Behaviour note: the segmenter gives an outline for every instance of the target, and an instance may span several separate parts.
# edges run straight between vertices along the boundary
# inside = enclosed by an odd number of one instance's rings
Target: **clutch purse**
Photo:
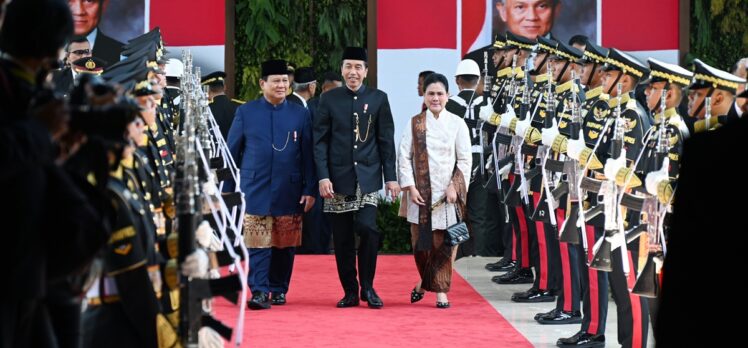
[[[467,241],[470,237],[468,228],[466,223],[460,218],[459,211],[455,204],[455,211],[457,219],[457,223],[447,227],[445,233],[444,239],[444,243],[449,246],[456,246]],[[445,213],[445,215],[445,221],[447,218]]]

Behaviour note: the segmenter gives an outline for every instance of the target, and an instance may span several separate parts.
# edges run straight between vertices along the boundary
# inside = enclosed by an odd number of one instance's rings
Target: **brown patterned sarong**
[[[457,248],[448,246],[444,242],[444,230],[432,230],[433,241],[432,248],[428,250],[421,251],[415,250],[415,246],[419,237],[419,228],[417,224],[411,224],[411,239],[414,250],[414,257],[419,274],[422,280],[421,289],[428,291],[446,293],[450,291],[453,263]]]
[[[245,242],[248,248],[264,248],[275,247],[280,248],[301,246],[302,214],[298,214],[279,216],[275,217],[271,216],[261,216],[245,214],[244,225],[244,234]]]

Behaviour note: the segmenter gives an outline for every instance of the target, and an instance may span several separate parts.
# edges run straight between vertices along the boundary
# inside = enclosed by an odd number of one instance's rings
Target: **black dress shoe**
[[[549,325],[577,324],[582,322],[582,317],[580,311],[569,311],[571,312],[563,311],[557,311],[553,314],[551,314],[544,316],[539,317],[541,318],[536,319],[540,324]]]
[[[529,284],[533,283],[534,278],[531,270],[527,269],[522,269],[518,271],[513,273],[508,273],[503,276],[499,277],[496,283],[501,284]]]
[[[441,302],[437,301],[436,303],[436,307],[440,309],[445,309],[450,308],[450,303],[448,302]]]
[[[486,268],[488,271],[495,272],[509,271],[516,268],[516,261],[513,261],[507,258],[503,258],[503,259],[495,263],[486,265]]]
[[[368,289],[363,292],[365,296],[361,297],[368,303],[368,307],[376,309],[379,309],[383,307],[383,303],[381,299],[376,293],[373,289]]]
[[[272,293],[271,297],[271,301],[272,305],[282,305],[286,304],[286,297],[285,293]]]
[[[339,308],[344,308],[358,306],[360,302],[358,295],[357,297],[355,293],[348,293],[335,305]]]
[[[605,339],[604,335],[593,335],[583,331],[581,331],[571,337],[567,338],[562,338],[557,341],[557,346],[562,348],[573,347],[605,347]]]
[[[551,290],[545,290],[531,289],[527,292],[518,294],[512,296],[511,300],[515,302],[524,303],[549,302],[555,301],[555,292]]]
[[[534,320],[538,320],[542,317],[551,317],[556,315],[556,313],[560,311],[559,309],[555,308],[551,310],[551,311],[543,313],[538,313],[534,316]]]
[[[248,302],[248,307],[253,310],[267,309],[271,308],[271,303],[267,293],[259,291],[252,292],[252,298]]]

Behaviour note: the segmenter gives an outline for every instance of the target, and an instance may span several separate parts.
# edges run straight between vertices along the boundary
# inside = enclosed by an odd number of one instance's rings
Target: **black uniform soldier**
[[[706,130],[710,130],[734,120],[738,118],[738,113],[735,109],[735,95],[740,83],[745,83],[745,79],[736,76],[710,66],[697,59],[694,62],[694,78],[693,82],[689,87],[689,116],[698,119],[693,125],[692,133],[698,133]],[[709,106],[711,110],[711,115],[706,115],[706,97],[711,97],[711,103]]]
[[[525,208],[529,213],[527,221],[528,225],[534,225],[536,233],[529,233],[529,249],[531,262],[535,270],[535,277],[533,285],[527,291],[514,293],[511,301],[520,302],[550,302],[555,300],[555,295],[561,284],[560,261],[556,227],[551,224],[550,213],[547,208],[547,204],[541,204],[542,175],[538,175],[528,181],[529,186],[528,190],[532,192],[529,203]],[[542,129],[544,120],[546,116],[547,92],[549,83],[555,90],[555,82],[549,79],[547,73],[547,67],[548,58],[555,52],[558,45],[556,41],[538,36],[534,68],[531,72],[534,83],[529,96],[528,102],[532,128]],[[562,104],[556,101],[554,96],[554,102],[558,105]],[[533,157],[529,155],[524,158],[529,159]],[[531,161],[533,167],[536,161]]]
[[[359,283],[361,296],[373,308],[381,308],[383,304],[373,287],[380,237],[376,222],[377,191],[381,189],[383,175],[387,192],[393,199],[400,193],[395,170],[394,124],[387,96],[384,92],[362,84],[368,72],[366,49],[350,47],[344,50],[341,69],[346,86],[329,91],[322,96],[318,112],[314,120],[315,158],[320,194],[325,200],[324,211],[330,213],[332,223],[338,274],[346,295],[338,302],[337,307],[357,306],[359,302]],[[354,233],[360,234],[360,244],[358,248],[358,268],[360,284],[356,277],[356,253]]]
[[[209,106],[224,139],[227,139],[229,129],[231,126],[237,107],[245,103],[236,99],[230,99],[226,94],[225,84],[224,80],[226,76],[224,72],[220,71],[216,71],[203,77],[201,84],[209,86],[208,93],[208,97],[210,101]]]
[[[646,347],[648,324],[648,305],[645,299],[630,293],[628,289],[634,286],[637,264],[632,262],[638,258],[638,239],[626,246],[627,254],[622,254],[622,246],[613,250],[611,258],[612,272],[597,271],[597,283],[590,279],[590,296],[596,299],[597,308],[592,307],[593,315],[595,311],[599,314],[598,325],[589,325],[586,331],[581,330],[572,337],[559,339],[557,345],[561,347],[603,346],[605,339],[604,333],[607,310],[608,287],[604,284],[609,283],[618,312],[618,342],[625,347]],[[615,48],[611,48],[603,68],[604,73],[602,83],[604,91],[610,93],[611,98],[609,104],[610,109],[620,109],[621,115],[624,125],[623,144],[626,154],[626,162],[629,166],[640,152],[643,136],[649,125],[642,125],[647,118],[643,109],[634,98],[633,93],[638,81],[649,73],[649,68],[635,58]],[[607,159],[613,125],[602,134],[605,122],[615,113],[593,107],[591,119],[589,113],[584,128],[589,129],[584,135],[588,143],[596,143],[599,137],[603,137],[596,153],[600,160]],[[604,213],[589,222],[594,226],[595,236],[599,238],[605,235]],[[617,87],[619,83],[623,86],[620,98],[616,98],[618,94]],[[624,272],[623,262],[628,262],[629,274]],[[590,249],[594,242],[590,240]],[[598,285],[596,289],[592,285]]]
[[[518,110],[522,99],[522,92],[526,83],[524,66],[536,42],[535,42],[507,31],[506,36],[506,45],[504,49],[505,56],[504,60],[516,65],[513,70],[510,64],[506,81],[497,96],[502,100],[494,104],[494,112],[498,108],[503,112],[508,112],[511,106],[511,115],[501,116],[496,112],[484,120],[493,125],[499,125],[501,121],[508,121],[514,116],[514,110]],[[505,274],[493,277],[492,281],[501,284],[517,284],[532,283],[534,278],[530,265],[530,235],[536,233],[534,223],[529,223],[529,212],[519,202],[519,200],[503,202],[508,206],[508,211],[514,235],[513,252],[512,257],[516,262],[515,267]],[[512,183],[515,179],[514,175],[510,173],[508,183]],[[506,70],[499,70],[500,75]],[[502,184],[503,188],[509,186]],[[503,103],[497,107],[498,103]]]
[[[535,318],[540,324],[569,324],[581,322],[580,304],[581,296],[578,267],[572,267],[572,264],[578,264],[579,255],[573,245],[559,240],[557,231],[563,226],[567,213],[567,203],[568,197],[561,197],[557,211],[553,212],[557,218],[557,227],[550,230],[557,233],[553,235],[547,235],[549,247],[558,247],[560,257],[556,260],[561,264],[551,266],[548,270],[557,272],[560,283],[556,307],[548,313],[539,313]],[[565,150],[554,145],[559,144],[558,137],[569,137],[572,118],[574,103],[584,101],[583,90],[576,80],[572,80],[573,65],[579,59],[583,57],[583,52],[562,42],[558,42],[558,46],[549,60],[553,66],[554,81],[559,84],[555,87],[556,103],[556,118],[558,125],[557,130],[549,129],[543,129],[543,144],[550,147],[555,154],[563,153]],[[540,209],[548,204],[541,199],[540,206],[535,209]],[[549,255],[555,254],[549,248]]]

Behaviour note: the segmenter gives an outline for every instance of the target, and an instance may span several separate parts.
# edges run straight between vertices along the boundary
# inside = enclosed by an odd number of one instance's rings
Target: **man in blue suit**
[[[240,187],[247,201],[244,224],[245,241],[250,249],[250,270],[248,281],[253,296],[248,303],[249,309],[269,309],[271,304],[280,305],[285,304],[293,263],[295,248],[301,244],[302,214],[312,208],[315,200],[313,193],[317,188],[314,169],[311,116],[308,110],[285,99],[289,87],[288,64],[282,60],[272,60],[262,63],[260,85],[264,96],[238,107],[228,135],[228,146],[240,169]]]

